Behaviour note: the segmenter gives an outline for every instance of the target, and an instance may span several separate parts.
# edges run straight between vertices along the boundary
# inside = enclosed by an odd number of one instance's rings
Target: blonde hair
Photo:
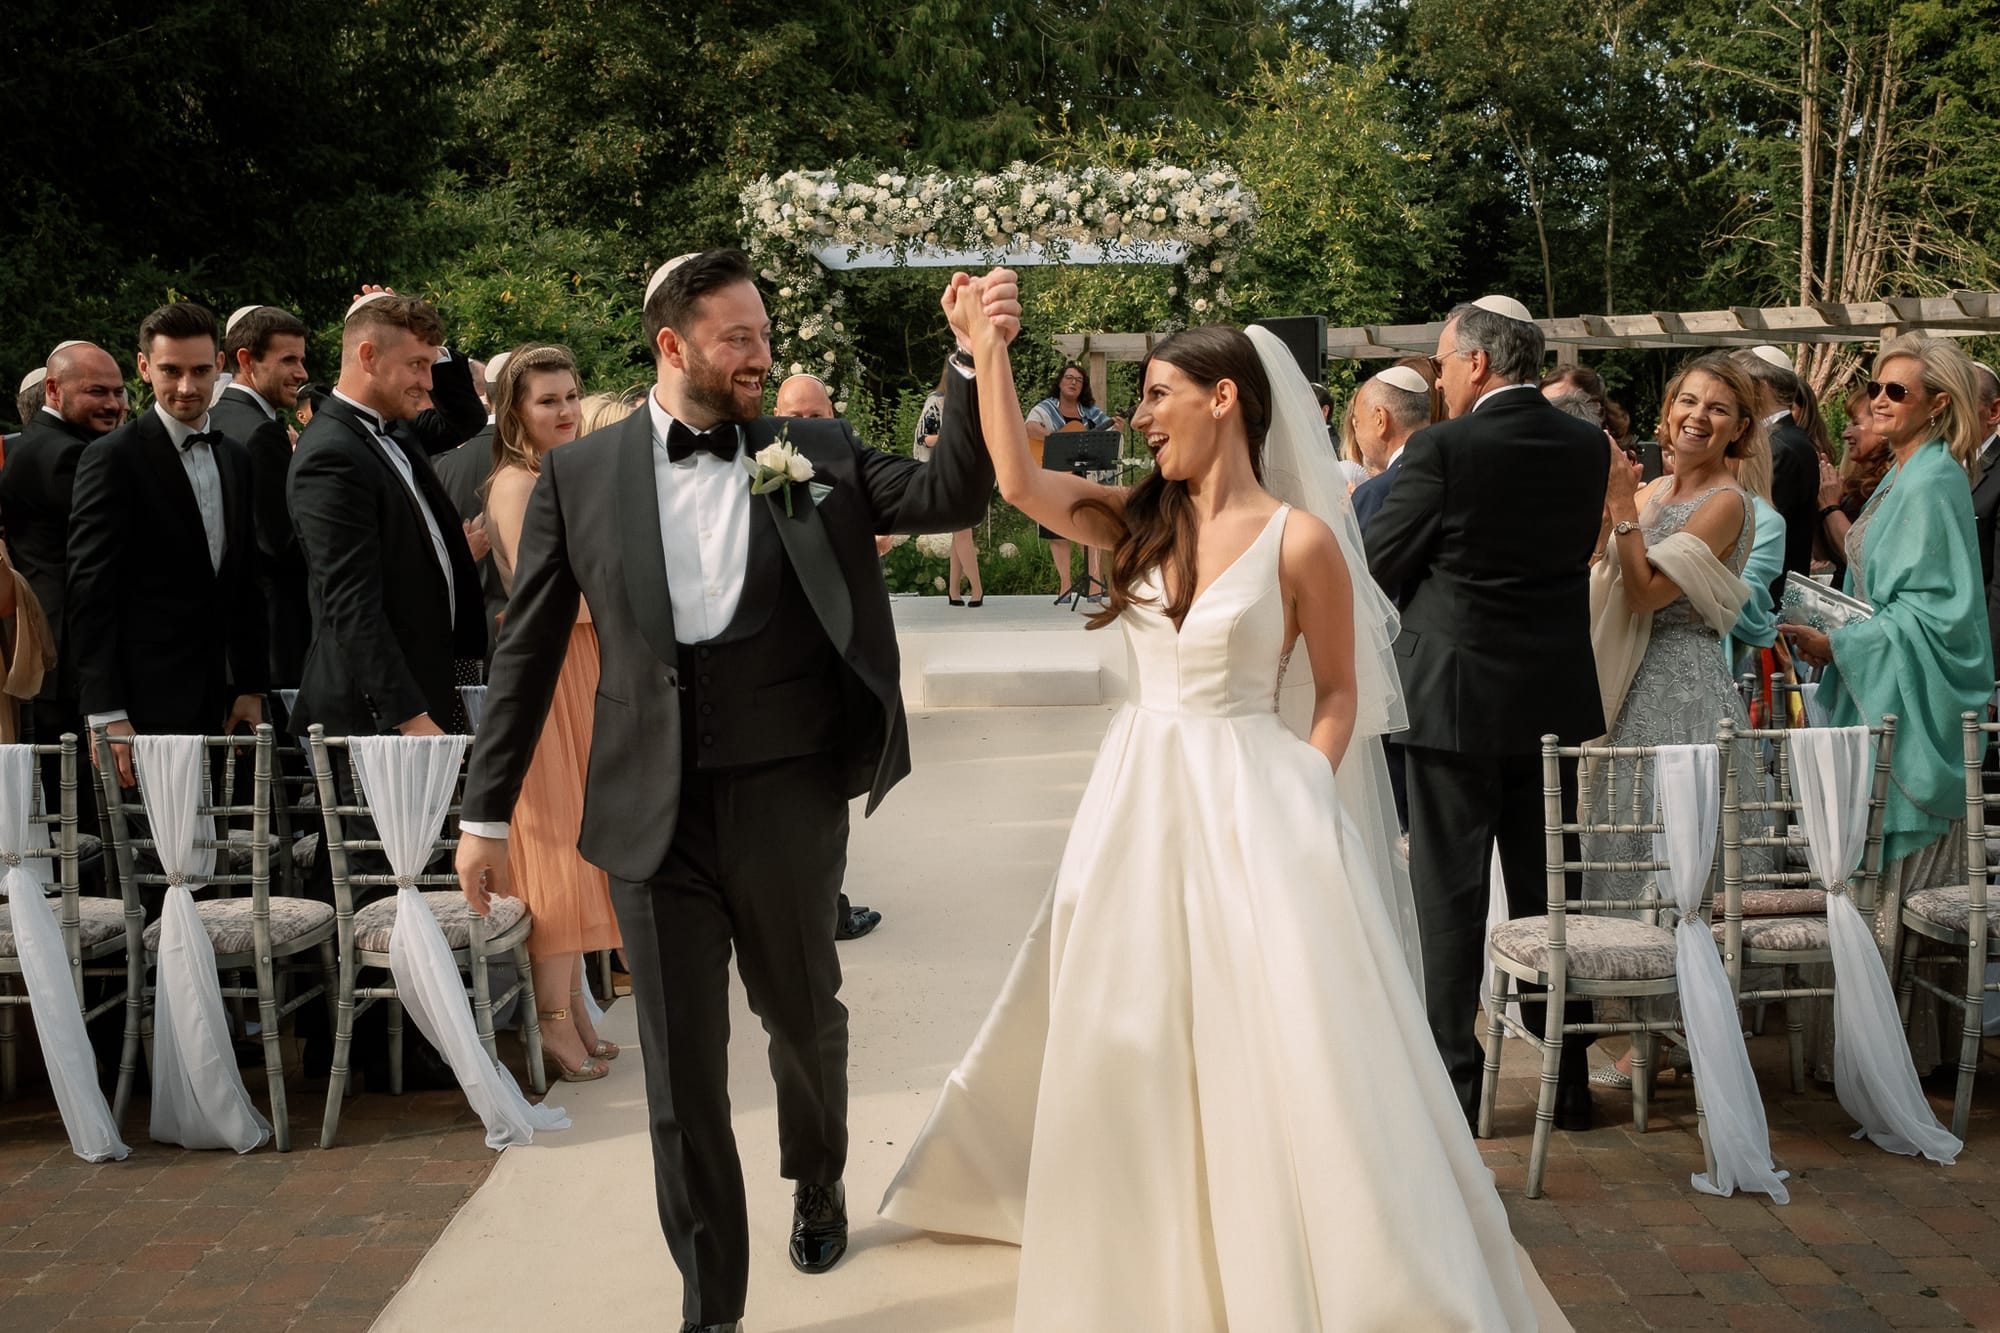
[[[1917,335],[1904,335],[1885,344],[1873,362],[1871,372],[1878,380],[1886,363],[1899,358],[1915,359],[1921,366],[1921,382],[1927,395],[1946,394],[1948,402],[1931,418],[1931,438],[1942,438],[1953,458],[1969,471],[1984,433],[1973,410],[1979,396],[1973,362],[1954,341]]]
[[[508,465],[518,466],[533,474],[539,474],[541,453],[528,438],[520,407],[527,377],[533,373],[566,372],[574,379],[579,379],[575,360],[567,348],[551,345],[524,344],[513,350],[493,390],[492,401],[495,423],[492,451],[493,473]]]
[[[582,400],[578,435],[582,436],[624,420],[636,410],[638,403],[628,396],[602,392],[589,395]]]

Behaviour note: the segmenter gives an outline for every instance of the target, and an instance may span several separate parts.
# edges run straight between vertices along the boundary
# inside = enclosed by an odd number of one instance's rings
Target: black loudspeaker
[[[1293,316],[1263,319],[1254,322],[1275,334],[1290,351],[1303,375],[1313,384],[1323,384],[1325,375],[1327,322],[1324,316]]]

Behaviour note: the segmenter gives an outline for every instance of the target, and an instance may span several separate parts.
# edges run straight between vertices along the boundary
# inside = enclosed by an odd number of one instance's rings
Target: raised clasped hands
[[[1010,344],[1020,331],[1022,310],[1019,298],[1018,278],[1014,271],[997,267],[982,278],[974,278],[963,272],[954,273],[941,299],[941,304],[960,347],[969,352],[980,334],[997,336],[1002,345]]]

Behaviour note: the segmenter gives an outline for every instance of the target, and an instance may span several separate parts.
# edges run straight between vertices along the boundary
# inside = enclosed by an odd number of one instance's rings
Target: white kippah
[[[1475,300],[1472,304],[1477,307],[1513,320],[1528,323],[1534,322],[1532,314],[1524,304],[1514,298],[1503,295],[1491,294]]]
[[[224,327],[225,337],[249,314],[264,307],[260,304],[250,304],[238,308],[229,315]]]
[[[699,252],[691,252],[676,257],[663,264],[652,274],[645,288],[644,302],[649,302],[662,282],[672,271],[687,261],[696,257]]]
[[[1421,374],[1412,367],[1397,365],[1379,372],[1374,379],[1388,386],[1411,393],[1428,394],[1431,386],[1426,382]]]
[[[485,377],[488,384],[498,384],[501,374],[512,355],[512,351],[503,351],[485,363]]]
[[[351,304],[343,319],[350,319],[360,310],[369,303],[386,298],[391,294],[387,292],[375,292],[365,294],[359,297]]]
[[[75,339],[69,339],[58,343],[50,354],[51,359],[57,354],[71,347],[89,345],[87,340]]]
[[[24,394],[42,385],[46,379],[46,370],[42,367],[36,367],[28,372],[21,381],[18,392]]]
[[[1754,346],[1750,350],[1752,355],[1774,366],[1788,370],[1793,369],[1792,360],[1776,347],[1767,344]]]

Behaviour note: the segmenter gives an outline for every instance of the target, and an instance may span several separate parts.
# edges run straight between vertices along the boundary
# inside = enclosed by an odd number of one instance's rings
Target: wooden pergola
[[[1912,332],[1953,338],[2000,333],[2000,292],[1957,291],[1943,296],[1895,297],[1875,301],[1602,316],[1586,315],[1536,321],[1561,364],[1576,364],[1582,352],[1632,348],[1663,348],[1876,342]],[[1444,322],[1328,328],[1326,352],[1330,360],[1380,360],[1434,352]],[[1145,359],[1160,334],[1087,333],[1059,335],[1053,340],[1066,357],[1086,365],[1099,402],[1106,395],[1105,367],[1109,361],[1134,362]]]

